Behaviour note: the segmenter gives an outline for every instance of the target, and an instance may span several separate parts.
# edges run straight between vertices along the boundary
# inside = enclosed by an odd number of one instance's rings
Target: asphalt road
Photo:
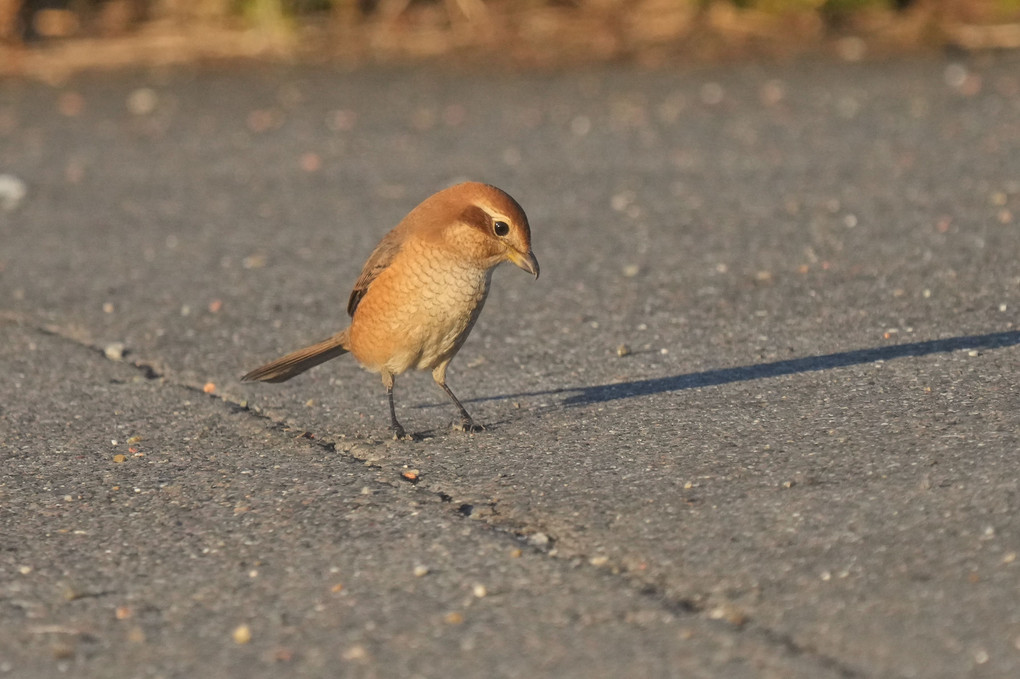
[[[1006,55],[863,64],[807,63],[650,72],[623,68],[523,75],[449,71],[251,67],[81,76],[61,85],[0,82],[0,212],[0,677],[358,676],[627,677],[1020,677],[1020,327],[1020,56]],[[486,310],[448,374],[450,384],[486,431],[471,435],[450,430],[455,413],[426,374],[398,381],[399,419],[421,442],[390,442],[385,396],[378,378],[342,358],[283,385],[240,384],[246,369],[343,328],[348,290],[379,237],[425,195],[464,177],[498,184],[529,212],[542,276],[537,282],[510,266],[497,272]]]

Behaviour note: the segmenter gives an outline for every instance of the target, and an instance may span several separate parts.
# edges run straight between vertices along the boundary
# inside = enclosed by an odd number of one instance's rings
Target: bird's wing
[[[401,249],[403,239],[401,233],[396,229],[387,234],[381,241],[366,262],[359,277],[355,283],[349,298],[347,309],[349,315],[353,316],[358,305],[371,284],[379,274],[389,266]]]

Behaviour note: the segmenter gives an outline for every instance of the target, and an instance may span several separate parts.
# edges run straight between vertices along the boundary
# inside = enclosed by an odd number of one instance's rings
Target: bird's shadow
[[[474,402],[502,399],[566,395],[561,406],[579,406],[690,389],[831,369],[882,361],[957,351],[1002,348],[1020,344],[1020,330],[965,336],[848,351],[671,376],[599,385],[570,387],[547,390],[496,395],[470,399]]]

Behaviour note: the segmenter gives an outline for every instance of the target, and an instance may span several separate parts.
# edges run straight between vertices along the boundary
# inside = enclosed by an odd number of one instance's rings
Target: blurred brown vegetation
[[[326,60],[352,63],[419,60],[428,58],[479,59],[528,66],[618,60],[655,64],[677,59],[704,61],[759,55],[780,56],[809,52],[833,52],[846,59],[952,45],[967,49],[1020,48],[1020,0],[0,0],[0,74],[46,75],[88,68],[258,56],[292,60]]]

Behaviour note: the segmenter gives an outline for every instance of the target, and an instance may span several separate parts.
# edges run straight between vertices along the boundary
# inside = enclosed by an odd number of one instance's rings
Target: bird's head
[[[448,247],[455,248],[458,254],[469,258],[486,268],[493,267],[504,261],[509,261],[538,278],[539,264],[532,251],[530,227],[527,216],[519,204],[510,195],[495,187],[477,182],[465,182],[436,193],[428,202],[435,201],[434,207],[443,214],[441,234],[437,234]]]

